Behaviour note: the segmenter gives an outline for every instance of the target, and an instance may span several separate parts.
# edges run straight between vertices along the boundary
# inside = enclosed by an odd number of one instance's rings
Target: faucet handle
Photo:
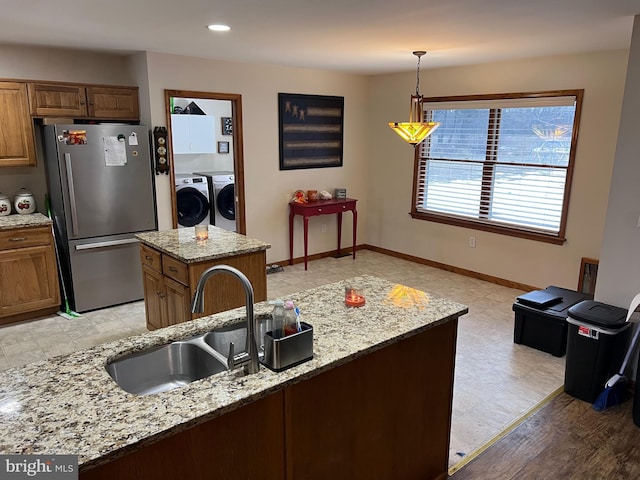
[[[230,343],[229,351],[227,361],[227,366],[230,371],[238,367],[243,366],[249,363],[250,357],[247,352],[242,352],[235,356],[235,347],[233,342]]]
[[[227,366],[230,371],[234,369],[235,368],[234,349],[235,351],[234,343],[230,342],[227,361]]]

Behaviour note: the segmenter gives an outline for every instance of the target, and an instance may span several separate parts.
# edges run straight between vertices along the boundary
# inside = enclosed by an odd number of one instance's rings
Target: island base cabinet
[[[110,463],[80,472],[79,479],[84,480],[109,480],[120,479],[143,480],[174,480],[178,479],[201,480],[219,479],[230,480],[263,479],[284,479],[284,448],[282,391],[185,431],[159,441],[148,447],[144,447]]]
[[[301,480],[438,479],[447,477],[453,389],[453,378],[457,321],[451,321],[360,358],[288,388],[285,395],[287,418],[287,480]]]
[[[303,480],[408,480],[447,479],[452,405],[457,318],[289,386],[223,415],[156,442],[132,447],[131,453],[95,468],[81,468],[80,480],[209,479],[240,480],[252,479]]]
[[[261,251],[192,263],[186,263],[141,243],[140,254],[142,266],[147,329],[153,330],[239,307],[245,306],[246,298],[242,285],[238,279],[230,275],[216,275],[210,278],[204,289],[204,313],[191,313],[191,302],[201,275],[209,268],[218,265],[226,265],[236,268],[246,275],[252,285],[254,292],[254,302],[266,301],[267,293],[266,268],[266,252]]]
[[[162,275],[162,274],[143,264],[142,267],[145,304],[145,311],[148,329],[152,330],[183,322],[191,319],[190,302],[191,301],[189,288]]]

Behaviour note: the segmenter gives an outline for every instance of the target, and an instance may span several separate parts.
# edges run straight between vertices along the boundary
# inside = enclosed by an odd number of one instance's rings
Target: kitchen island
[[[213,226],[208,226],[208,239],[202,240],[195,239],[195,227],[142,233],[135,235],[141,242],[140,257],[142,266],[147,328],[152,330],[238,307],[244,304],[244,292],[239,284],[228,277],[222,276],[213,279],[208,283],[204,293],[205,297],[204,312],[195,314],[191,312],[190,305],[199,278],[205,270],[215,265],[225,264],[236,268],[245,274],[253,285],[256,302],[266,300],[267,295],[266,272],[266,251],[271,244]]]
[[[302,320],[314,326],[313,359],[277,374],[263,366],[258,373],[246,376],[239,370],[224,372],[177,389],[149,396],[136,396],[122,391],[105,371],[106,363],[120,356],[199,334],[243,319],[243,307],[52,359],[0,373],[0,454],[78,454],[81,479],[122,478],[265,478],[272,479],[381,478],[446,478],[451,415],[457,319],[469,310],[463,305],[368,275],[302,291],[290,296],[301,310]],[[366,304],[356,309],[344,305],[345,286],[356,284],[366,291]],[[272,306],[265,301],[255,305],[256,316],[268,315]]]

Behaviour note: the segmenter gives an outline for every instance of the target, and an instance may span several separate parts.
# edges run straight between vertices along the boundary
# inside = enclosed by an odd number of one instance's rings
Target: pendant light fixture
[[[390,122],[389,125],[401,138],[415,147],[438,128],[441,123],[435,122],[423,122],[424,113],[423,104],[424,97],[419,93],[420,71],[420,60],[422,56],[426,54],[426,51],[414,51],[413,54],[418,57],[417,68],[416,94],[411,96],[410,112],[409,121],[400,123],[396,122]]]

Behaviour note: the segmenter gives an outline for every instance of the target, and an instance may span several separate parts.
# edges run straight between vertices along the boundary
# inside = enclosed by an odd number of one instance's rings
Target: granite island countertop
[[[173,390],[146,396],[129,394],[118,387],[105,370],[106,363],[125,354],[206,332],[216,327],[237,322],[245,316],[243,307],[84,350],[0,373],[0,454],[78,454],[81,471],[110,461],[166,437],[170,436],[262,398],[274,392],[433,327],[455,319],[468,312],[468,307],[449,300],[370,276],[361,276],[288,295],[301,310],[301,319],[314,327],[314,358],[278,374],[262,366],[258,373],[245,376],[240,369],[215,375]],[[347,308],[344,303],[344,286],[356,284],[366,290],[366,304],[358,308]],[[255,315],[268,315],[272,307],[266,302],[255,304]]]
[[[195,240],[195,227],[182,228],[164,231],[147,232],[136,234],[141,243],[161,251],[185,263],[191,263],[211,260],[261,251],[272,247],[269,243],[247,237],[243,235],[210,225],[208,229],[210,237],[206,240]]]
[[[52,224],[52,220],[48,217],[40,213],[34,213],[30,214],[13,214],[4,216],[0,216],[0,230],[5,230],[21,228],[32,228],[45,226],[49,226]]]

